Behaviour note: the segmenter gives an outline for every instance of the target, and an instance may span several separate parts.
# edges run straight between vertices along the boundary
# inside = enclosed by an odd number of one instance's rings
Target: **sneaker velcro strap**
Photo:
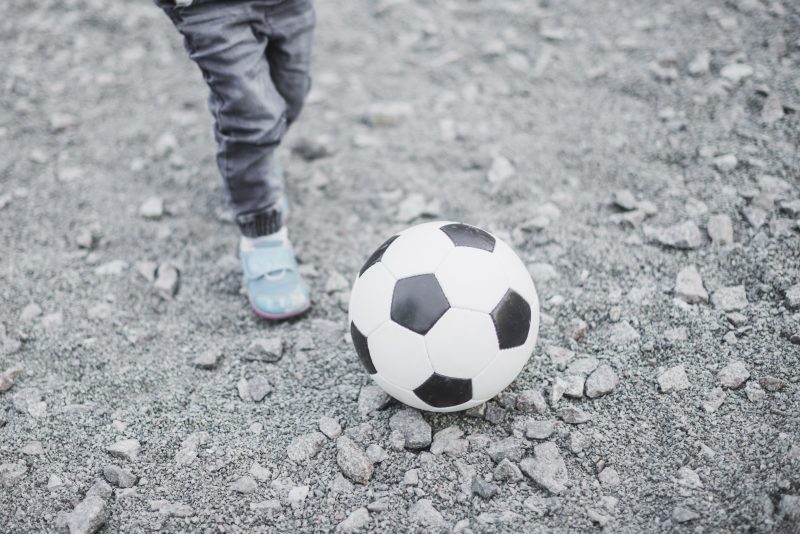
[[[282,271],[297,271],[297,263],[295,258],[291,249],[285,246],[279,246],[270,248],[257,249],[244,253],[243,266],[245,278],[252,280],[267,275],[267,274]]]

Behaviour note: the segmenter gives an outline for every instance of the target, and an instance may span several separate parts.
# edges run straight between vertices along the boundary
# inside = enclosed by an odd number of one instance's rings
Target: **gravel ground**
[[[0,59],[0,400],[0,531],[74,531],[419,531],[799,532],[800,516],[800,12],[795,2],[762,0],[639,2],[522,1],[416,2],[405,0],[319,2],[314,88],[302,118],[284,144],[292,211],[291,232],[313,289],[314,309],[305,319],[274,325],[255,318],[240,292],[235,229],[221,202],[203,83],[166,18],[148,2],[5,0],[0,32],[5,52]],[[407,225],[434,216],[484,226],[515,245],[536,280],[542,303],[541,339],[527,368],[501,397],[468,414],[420,415],[387,402],[362,370],[345,332],[349,282],[376,244]]]

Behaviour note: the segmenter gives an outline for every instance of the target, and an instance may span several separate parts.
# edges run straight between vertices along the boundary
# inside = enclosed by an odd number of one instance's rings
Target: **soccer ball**
[[[524,264],[508,245],[488,232],[466,224],[438,221],[414,226],[388,239],[369,258],[361,269],[351,292],[349,315],[352,340],[361,362],[374,381],[391,396],[415,408],[439,412],[459,411],[478,405],[494,397],[517,377],[533,352],[539,326],[539,306],[535,286]]]

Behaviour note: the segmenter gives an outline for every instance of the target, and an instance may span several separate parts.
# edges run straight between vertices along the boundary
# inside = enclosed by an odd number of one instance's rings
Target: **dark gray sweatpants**
[[[217,162],[224,183],[226,196],[243,235],[254,237],[275,232],[282,227],[283,185],[282,174],[274,158],[274,152],[289,126],[298,116],[310,87],[309,69],[315,15],[312,0],[197,0],[187,7],[174,7],[157,0],[183,36],[190,58],[198,65],[210,90],[209,108],[215,120],[214,131],[218,147]]]

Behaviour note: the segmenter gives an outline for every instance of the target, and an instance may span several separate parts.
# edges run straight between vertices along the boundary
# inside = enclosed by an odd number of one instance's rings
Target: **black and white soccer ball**
[[[388,239],[369,258],[361,269],[352,289],[349,308],[351,336],[358,356],[373,380],[389,394],[403,403],[419,409],[441,412],[464,410],[489,400],[506,388],[520,373],[533,351],[539,326],[539,305],[535,286],[524,264],[508,245],[488,232],[466,224],[438,221],[414,226]]]

